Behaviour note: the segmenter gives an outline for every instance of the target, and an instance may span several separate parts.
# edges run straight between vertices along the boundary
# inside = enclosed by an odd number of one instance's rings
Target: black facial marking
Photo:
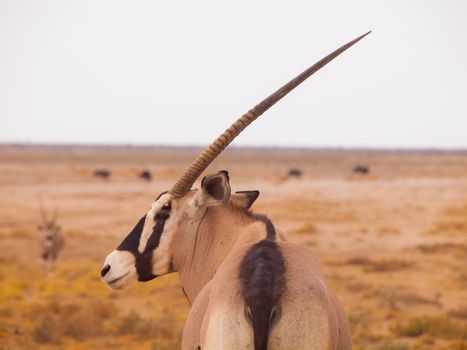
[[[146,252],[135,256],[136,263],[135,263],[138,276],[138,281],[143,282],[149,281],[157,277],[157,276],[153,274],[152,269],[152,251],[150,252]]]
[[[163,218],[158,218],[158,215],[156,215],[156,222],[153,228],[153,231],[150,236],[146,244],[146,246],[143,252],[143,254],[148,252],[152,252],[153,250],[159,246],[161,236],[164,228],[165,222],[169,215],[167,214],[168,215],[163,215]]]
[[[158,276],[152,274],[152,259],[154,250],[158,247],[164,228],[166,220],[170,217],[171,203],[169,202],[163,206],[159,212],[155,216],[155,223],[153,227],[152,232],[147,241],[144,251],[141,254],[138,249],[146,218],[146,215],[141,218],[130,233],[117,248],[116,250],[127,251],[133,254],[135,258],[135,265],[138,276],[138,280],[143,282],[151,280]]]
[[[117,248],[117,250],[124,251],[128,251],[134,254],[138,252],[138,247],[143,228],[144,228],[145,218],[146,220],[146,215],[144,215],[138,222],[131,232],[128,235]]]
[[[161,209],[155,216],[155,220],[158,221],[163,221],[167,220],[170,215],[171,207],[171,202],[169,202],[165,204]]]

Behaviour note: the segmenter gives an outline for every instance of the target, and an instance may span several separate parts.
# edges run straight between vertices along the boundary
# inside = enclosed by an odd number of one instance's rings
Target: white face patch
[[[155,250],[153,254],[153,274],[157,275],[161,275],[169,273],[171,258],[170,247],[173,237],[172,233],[175,226],[175,221],[173,217],[169,217],[165,223],[164,230],[160,238],[159,245]],[[174,207],[172,207],[172,211],[174,211]]]
[[[108,284],[112,289],[122,289],[137,280],[137,275],[135,265],[135,258],[130,252],[114,250],[113,252],[106,257],[103,267],[110,266],[109,271],[101,279]]]

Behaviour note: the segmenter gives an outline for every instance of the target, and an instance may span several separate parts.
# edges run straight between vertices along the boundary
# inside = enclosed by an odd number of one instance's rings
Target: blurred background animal
[[[353,174],[358,175],[368,175],[370,173],[370,169],[369,166],[363,165],[356,165],[353,169]]]
[[[288,176],[289,178],[293,178],[300,179],[302,177],[303,173],[301,169],[295,168],[290,168],[288,171]]]
[[[56,261],[65,243],[65,239],[57,222],[58,214],[58,210],[56,207],[50,219],[48,218],[46,210],[41,200],[40,205],[41,224],[38,226],[38,230],[43,233],[41,244],[42,249],[41,254],[41,258],[43,265],[44,274],[47,276],[51,273],[55,271]]]
[[[93,176],[104,179],[106,179],[110,178],[112,172],[106,169],[97,169],[93,172]]]
[[[139,178],[146,181],[150,181],[152,180],[152,176],[151,172],[147,169],[146,169],[142,171],[141,171],[139,175]]]

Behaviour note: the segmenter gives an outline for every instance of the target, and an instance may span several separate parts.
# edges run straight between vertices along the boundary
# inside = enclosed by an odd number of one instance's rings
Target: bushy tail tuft
[[[243,259],[240,268],[240,278],[242,285],[242,295],[245,301],[245,316],[251,323],[254,334],[254,338],[255,350],[267,350],[269,332],[270,328],[280,316],[280,299],[285,289],[285,266],[284,259],[276,243],[271,240],[264,240],[252,246]]]

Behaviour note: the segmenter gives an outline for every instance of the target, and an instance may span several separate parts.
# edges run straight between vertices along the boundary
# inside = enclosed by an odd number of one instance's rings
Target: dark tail
[[[254,334],[254,340],[255,350],[267,350],[269,331],[271,327],[280,317],[280,299],[285,289],[285,266],[284,259],[275,241],[266,239],[252,246],[243,259],[240,268],[240,278],[242,286],[242,294],[245,301],[245,316],[252,326]]]

